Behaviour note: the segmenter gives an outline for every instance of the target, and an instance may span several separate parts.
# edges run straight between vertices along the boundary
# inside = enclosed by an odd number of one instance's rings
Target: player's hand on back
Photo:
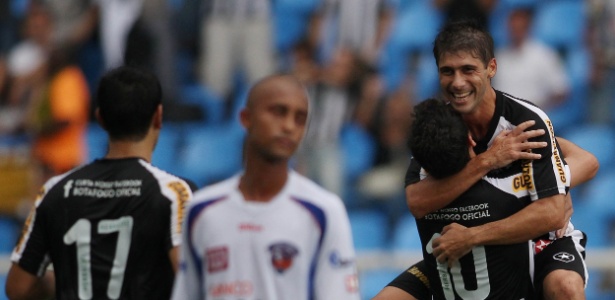
[[[470,252],[475,245],[473,244],[471,231],[466,227],[457,223],[451,223],[442,229],[441,236],[433,240],[432,244],[433,250],[433,254],[438,262],[448,264],[448,267],[452,267],[452,264],[459,259]]]
[[[545,134],[544,129],[529,130],[525,131],[536,123],[533,119],[522,123],[512,130],[504,130],[495,138],[493,143],[489,149],[481,155],[485,155],[488,159],[491,169],[496,169],[504,167],[517,160],[532,160],[541,159],[541,154],[533,153],[529,150],[546,147],[548,144],[545,142],[531,142],[528,140]]]

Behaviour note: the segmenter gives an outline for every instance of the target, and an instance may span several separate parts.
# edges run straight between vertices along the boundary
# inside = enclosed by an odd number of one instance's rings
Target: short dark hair
[[[432,176],[436,178],[444,178],[461,171],[470,159],[468,139],[468,129],[460,114],[441,100],[430,98],[414,106],[413,119],[408,145],[415,160]]]
[[[466,51],[470,53],[481,60],[485,66],[494,58],[494,42],[492,37],[488,31],[475,20],[464,19],[447,23],[440,31],[436,37],[434,42],[433,53],[438,67],[441,56],[446,53],[455,53],[461,51]]]
[[[161,104],[162,92],[161,86],[156,76],[151,72],[133,67],[123,66],[112,70],[105,74],[100,80],[97,91],[96,100],[99,113],[105,128],[111,139],[120,140],[140,140],[146,135],[157,107]]]

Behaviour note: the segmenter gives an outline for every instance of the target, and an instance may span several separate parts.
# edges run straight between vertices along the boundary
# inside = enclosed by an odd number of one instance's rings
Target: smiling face
[[[277,77],[266,82],[255,90],[250,99],[248,105],[241,114],[241,121],[247,131],[247,141],[249,149],[259,156],[270,162],[287,160],[293,155],[299,145],[304,133],[307,121],[308,111],[308,101],[306,92],[299,83],[286,77]]]
[[[440,56],[438,68],[440,85],[443,94],[455,110],[462,114],[469,114],[475,112],[492,89],[490,79],[495,75],[497,67],[494,57],[486,65],[478,58],[466,51],[459,51],[457,52],[445,52]]]

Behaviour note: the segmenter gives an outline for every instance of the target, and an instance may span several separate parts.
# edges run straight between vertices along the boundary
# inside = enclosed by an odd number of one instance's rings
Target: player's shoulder
[[[292,170],[289,173],[290,182],[291,186],[289,191],[293,197],[313,204],[326,209],[344,209],[344,205],[342,199],[334,193],[322,187],[310,179]]]
[[[209,185],[197,190],[194,194],[192,204],[195,205],[199,203],[206,202],[216,199],[222,198],[227,196],[234,191],[238,189],[240,175],[238,174],[225,180]]]
[[[139,160],[139,163],[144,169],[148,173],[157,181],[162,185],[166,186],[179,184],[180,185],[191,190],[191,186],[188,181],[183,179],[176,175],[170,173],[155,166],[148,162],[143,160]]]
[[[505,108],[503,110],[503,117],[507,120],[511,122],[515,125],[520,123],[531,119],[536,120],[548,120],[549,118],[545,111],[532,102],[531,103],[531,99],[524,99],[504,92],[496,91],[496,92],[503,100],[503,104]]]

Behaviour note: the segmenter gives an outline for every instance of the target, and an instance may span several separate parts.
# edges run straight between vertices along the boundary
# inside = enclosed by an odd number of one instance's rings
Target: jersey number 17
[[[131,243],[131,236],[133,225],[133,218],[130,216],[125,216],[120,218],[112,220],[102,220],[98,222],[97,231],[98,234],[106,234],[118,232],[118,238],[116,250],[107,290],[107,297],[111,299],[118,299],[121,292],[126,264]],[[91,222],[87,219],[78,219],[64,236],[64,242],[67,246],[76,242],[78,275],[78,291],[79,299],[86,300],[92,299],[93,295],[90,252],[91,248]]]

